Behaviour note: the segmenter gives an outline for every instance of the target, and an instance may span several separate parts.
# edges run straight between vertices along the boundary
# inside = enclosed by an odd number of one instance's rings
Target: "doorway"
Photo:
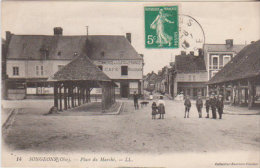
[[[193,98],[196,99],[198,94],[198,89],[197,88],[193,88]]]
[[[126,83],[127,82],[122,82],[121,85],[121,97],[124,98],[128,98],[129,92],[129,83],[128,82]]]

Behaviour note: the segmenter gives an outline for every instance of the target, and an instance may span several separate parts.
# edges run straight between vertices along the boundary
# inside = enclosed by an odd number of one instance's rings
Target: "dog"
[[[141,103],[140,101],[141,107],[146,106],[148,106],[146,105],[150,103],[146,101],[142,101]]]

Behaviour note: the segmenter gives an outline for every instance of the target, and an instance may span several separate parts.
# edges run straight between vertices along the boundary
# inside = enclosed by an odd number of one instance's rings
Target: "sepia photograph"
[[[94,167],[109,168],[212,168],[220,167],[231,168],[260,168],[260,14],[260,2],[254,1],[205,2],[185,1],[145,2],[117,1],[102,2],[84,1],[1,1],[1,76],[1,167],[79,167],[90,168]]]

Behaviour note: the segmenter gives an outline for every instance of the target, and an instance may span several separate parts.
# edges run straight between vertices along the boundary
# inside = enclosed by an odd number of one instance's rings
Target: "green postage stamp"
[[[178,6],[149,6],[145,7],[144,6],[145,18],[145,47],[148,48],[178,48],[179,46],[179,38],[178,17]]]

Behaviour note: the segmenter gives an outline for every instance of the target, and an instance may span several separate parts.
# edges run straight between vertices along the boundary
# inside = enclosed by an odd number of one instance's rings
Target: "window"
[[[65,65],[58,65],[58,71],[60,71],[64,66]]]
[[[197,80],[196,79],[195,75],[193,75],[193,81]]]
[[[189,76],[189,81],[193,80],[192,79],[192,76],[190,74]]]
[[[121,75],[128,75],[128,66],[121,66]]]
[[[12,81],[8,82],[8,88],[13,89],[25,89],[25,81],[13,81],[11,82]]]
[[[100,65],[97,67],[102,71],[103,71],[103,67],[104,66]]]
[[[190,96],[190,89],[187,89],[187,95]]]
[[[218,69],[218,64],[219,60],[218,62],[218,56],[214,56],[213,55],[212,60],[213,69]]]
[[[59,51],[58,54],[58,56],[61,56],[61,51]]]
[[[39,76],[39,66],[36,66],[36,75]]]
[[[204,88],[201,88],[201,96],[205,96],[204,92]]]
[[[223,66],[224,66],[231,60],[231,56],[229,55],[224,55],[223,58]]]
[[[138,93],[138,82],[129,82],[130,94],[134,94],[134,92]]]
[[[19,76],[19,67],[13,67],[13,76]]]
[[[44,75],[43,66],[36,66],[36,75],[39,76],[43,76]]]
[[[43,66],[41,66],[41,75],[42,77],[44,73],[43,70]]]

